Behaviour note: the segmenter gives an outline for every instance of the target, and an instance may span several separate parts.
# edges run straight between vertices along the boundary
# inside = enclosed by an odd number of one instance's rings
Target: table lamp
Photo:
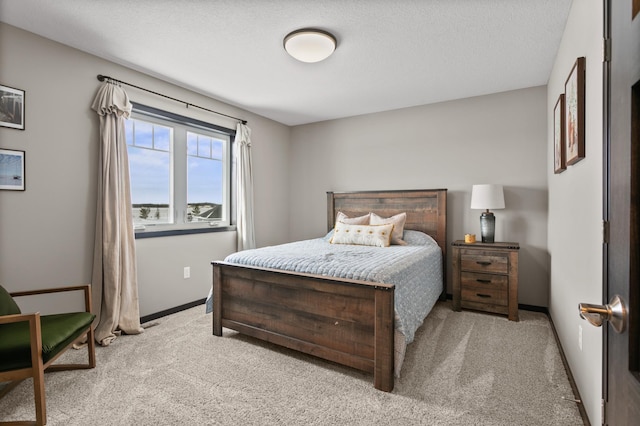
[[[482,242],[493,243],[495,238],[495,216],[489,209],[505,209],[503,189],[503,185],[491,184],[480,184],[472,186],[471,205],[471,209],[480,209],[485,210],[481,215],[480,219],[481,229],[481,234]]]

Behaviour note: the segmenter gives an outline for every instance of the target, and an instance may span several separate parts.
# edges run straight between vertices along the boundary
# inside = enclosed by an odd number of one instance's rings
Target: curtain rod
[[[98,80],[102,82],[106,80],[119,83],[142,90],[153,94],[159,96],[184,104],[188,107],[193,107],[204,110],[208,112],[227,117],[238,121],[243,124],[247,124],[247,121],[239,118],[222,113],[181,100],[147,89],[141,87],[133,84],[129,83],[108,76],[100,75],[100,73],[97,77]]]

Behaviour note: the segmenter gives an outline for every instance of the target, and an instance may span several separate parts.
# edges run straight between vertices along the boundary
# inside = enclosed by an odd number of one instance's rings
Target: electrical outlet
[[[583,338],[582,331],[582,327],[579,323],[578,330],[578,343],[580,351],[582,351],[583,347]]]
[[[183,275],[184,279],[186,279],[190,278],[190,267],[186,266],[188,267],[184,267],[184,270]]]

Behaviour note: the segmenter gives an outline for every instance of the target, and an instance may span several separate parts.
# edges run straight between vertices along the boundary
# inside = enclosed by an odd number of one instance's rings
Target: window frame
[[[236,130],[214,124],[190,117],[174,113],[132,101],[133,108],[132,112],[141,120],[146,116],[153,120],[160,120],[166,122],[189,126],[195,130],[200,129],[224,134],[229,136],[228,156],[225,157],[228,164],[226,177],[229,183],[227,190],[229,193],[227,198],[229,206],[228,210],[229,218],[228,225],[217,225],[205,222],[198,224],[189,224],[185,223],[168,225],[155,225],[142,228],[134,228],[135,239],[197,234],[204,233],[236,231],[235,214],[236,207],[235,202],[235,165],[234,156]],[[175,162],[174,146],[171,153],[171,162]],[[175,189],[171,187],[173,202],[177,198],[173,193]],[[177,170],[173,166],[172,175]],[[187,179],[185,168],[185,175],[183,179]],[[187,188],[185,187],[185,200]],[[186,168],[186,164],[182,167]]]

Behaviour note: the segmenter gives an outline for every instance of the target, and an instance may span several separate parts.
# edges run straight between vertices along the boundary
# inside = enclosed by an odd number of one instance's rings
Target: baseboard
[[[581,416],[585,426],[589,426],[591,425],[589,420],[578,389],[573,376],[565,355],[551,316],[547,307],[523,304],[519,304],[517,309],[543,313],[548,317],[560,355],[570,383],[574,396],[575,400],[580,401],[577,405]],[[452,293],[447,293],[447,299],[452,299]]]
[[[585,426],[591,426],[591,424],[588,417],[578,389],[565,355],[559,338],[554,324],[551,316],[547,311],[547,316],[549,320],[560,354],[563,364],[567,373],[568,378],[574,395],[574,399],[578,401],[577,406],[582,419]]]
[[[543,313],[549,316],[549,312],[547,307],[541,306],[522,304],[518,304],[518,309],[530,311]]]
[[[532,305],[519,304],[519,309],[544,313],[548,317],[560,355],[572,389],[575,400],[579,401],[577,404],[581,417],[585,426],[591,426],[588,417],[578,389],[569,365],[565,355],[552,318],[547,307],[543,307]]]
[[[144,316],[140,318],[140,323],[143,324],[155,320],[159,318],[179,312],[199,305],[203,305],[206,301],[206,297],[189,303],[178,306],[165,310],[159,312]]]

